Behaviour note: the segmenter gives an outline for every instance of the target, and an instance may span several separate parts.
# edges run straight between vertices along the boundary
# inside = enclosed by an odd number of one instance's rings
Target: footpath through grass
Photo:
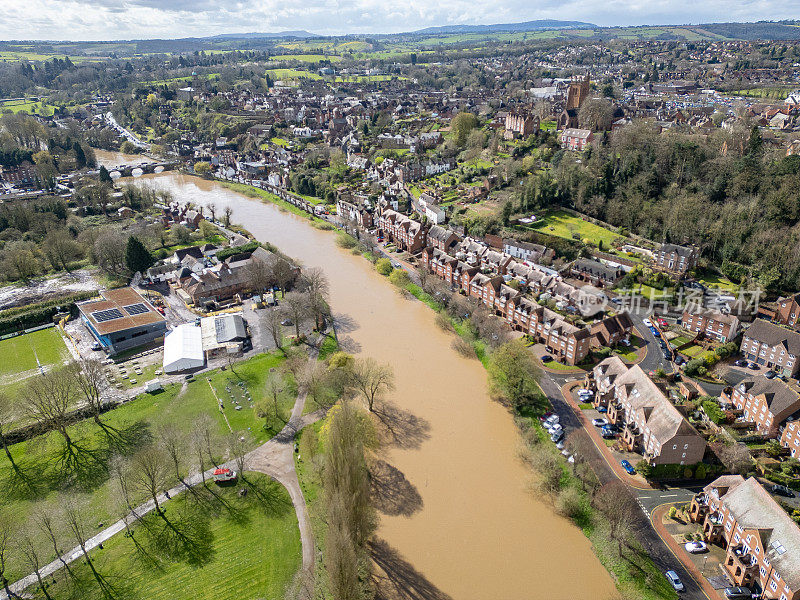
[[[272,400],[265,401],[264,387],[268,376],[286,360],[281,353],[258,355],[224,370],[218,369],[198,376],[193,381],[167,385],[162,393],[144,394],[101,416],[106,432],[90,418],[68,426],[68,433],[79,449],[79,468],[63,470],[64,442],[60,434],[53,432],[11,446],[10,450],[25,479],[13,476],[11,465],[4,454],[0,456],[0,498],[5,516],[22,527],[37,510],[55,511],[63,504],[63,491],[79,493],[83,499],[80,512],[87,523],[112,522],[118,518],[120,509],[119,488],[111,473],[115,456],[130,457],[140,450],[156,445],[162,426],[172,427],[182,437],[184,474],[188,473],[195,460],[191,453],[189,439],[200,417],[210,419],[211,446],[218,462],[222,459],[231,435],[228,423],[234,432],[250,433],[252,448],[274,436],[288,421],[296,393],[294,380],[287,376],[278,399],[278,413],[276,417]],[[18,552],[8,556],[8,579],[14,580],[29,573]],[[32,526],[32,537],[41,554],[49,560],[55,558],[43,532]],[[145,499],[142,495],[131,494],[134,506]],[[171,468],[167,477],[171,482],[175,476]],[[258,417],[259,407],[263,405],[264,417]],[[220,413],[218,399],[222,400],[224,408]]]
[[[191,559],[179,560],[160,534],[166,525],[154,514],[147,515],[142,526],[134,526],[134,538],[143,547],[138,551],[131,537],[118,535],[90,554],[101,574],[129,600],[192,600],[200,598],[278,600],[284,598],[288,587],[301,564],[301,544],[296,515],[287,491],[279,483],[264,475],[247,472],[248,492],[244,497],[237,494],[242,484],[223,488],[208,484],[221,499],[205,494],[207,504],[201,506],[186,492],[165,504],[167,518],[187,532],[197,554]],[[86,566],[80,562],[72,566],[78,578],[86,583],[79,598],[91,600],[104,598]],[[53,597],[69,597],[76,590],[61,573],[57,584],[48,589]],[[200,557],[199,564],[190,564]]]

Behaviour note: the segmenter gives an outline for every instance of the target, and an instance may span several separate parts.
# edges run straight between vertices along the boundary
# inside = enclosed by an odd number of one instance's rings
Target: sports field
[[[8,383],[7,379],[17,379],[40,366],[48,366],[62,363],[68,356],[68,351],[61,336],[56,328],[52,327],[10,338],[0,341],[0,381],[4,385]]]

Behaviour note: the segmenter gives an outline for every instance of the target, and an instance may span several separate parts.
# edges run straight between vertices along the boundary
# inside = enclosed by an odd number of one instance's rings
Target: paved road
[[[133,144],[138,147],[146,150],[149,149],[149,145],[142,141],[133,133],[119,124],[117,122],[111,111],[110,111],[105,114],[105,118],[109,125],[114,128],[124,137]]]
[[[638,535],[639,541],[661,571],[675,570],[686,587],[686,591],[681,594],[681,598],[692,600],[708,600],[708,597],[686,569],[678,558],[660,537],[653,527],[650,519],[654,509],[665,503],[689,501],[695,492],[689,488],[675,488],[644,490],[631,487],[631,491],[642,511],[636,515],[637,521],[634,525]],[[544,372],[540,382],[541,387],[553,406],[553,411],[558,415],[567,436],[573,431],[582,429],[581,424],[576,414],[561,393],[561,388],[565,383],[583,379],[582,373],[558,373]],[[592,444],[594,455],[587,458],[602,485],[603,484],[620,479],[596,447]],[[654,346],[655,354],[661,356],[660,350],[650,334],[650,341]],[[642,329],[648,329],[642,324]],[[657,360],[650,363],[656,364]]]

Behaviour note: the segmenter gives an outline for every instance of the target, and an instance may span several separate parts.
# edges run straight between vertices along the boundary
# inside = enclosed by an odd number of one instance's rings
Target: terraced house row
[[[597,364],[587,376],[585,384],[594,394],[593,405],[606,407],[609,421],[622,428],[622,441],[627,450],[641,453],[646,461],[653,465],[668,464],[692,465],[702,461],[706,450],[707,442],[689,422],[679,408],[673,405],[665,394],[638,365],[629,367],[618,356],[612,356]]]
[[[568,322],[562,315],[541,305],[529,296],[525,295],[522,289],[548,293],[565,303],[574,298],[581,302],[580,290],[563,282],[558,276],[515,261],[504,253],[487,250],[476,255],[475,250],[483,248],[467,238],[457,253],[466,260],[461,260],[437,248],[427,247],[421,253],[422,266],[465,295],[480,302],[496,315],[504,319],[512,329],[525,333],[544,345],[557,359],[571,365],[578,364],[585,359],[592,347],[613,345],[629,337],[633,324],[627,313],[607,317],[590,326],[578,327]],[[520,284],[519,289],[508,284],[514,279]]]
[[[689,512],[691,522],[702,523],[702,533],[707,542],[721,546],[726,552],[723,567],[736,586],[749,587],[767,600],[800,600],[800,529],[755,478],[744,479],[741,475],[724,475],[709,484],[692,499]]]

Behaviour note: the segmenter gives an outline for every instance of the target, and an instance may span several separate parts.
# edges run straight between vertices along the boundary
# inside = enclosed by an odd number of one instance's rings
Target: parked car
[[[773,379],[775,378],[777,374],[773,371],[772,370],[768,370],[764,375],[767,379]]]
[[[551,414],[546,418],[545,423],[549,423],[554,424],[559,423],[560,419],[558,415],[554,414]]]
[[[635,474],[635,470],[628,460],[624,459],[620,463],[627,473],[632,475]]]
[[[685,588],[678,575],[674,570],[670,570],[665,573],[665,575],[669,582],[675,590],[679,592],[684,591]]]
[[[708,547],[707,544],[701,541],[693,541],[685,544],[685,548],[687,552],[695,554],[698,553],[703,553],[708,551]]]
[[[602,418],[596,418],[591,421],[594,426],[601,427],[608,425],[609,423],[607,419],[600,417]]]
[[[748,587],[737,586],[739,587],[729,587],[724,590],[725,597],[731,600],[737,600],[752,599],[753,593]]]
[[[101,346],[99,342],[96,341],[92,343],[91,348],[93,351],[97,351],[101,350]]]
[[[643,319],[643,324],[649,328],[652,328],[653,326],[652,322],[651,321],[647,319]]]
[[[747,367],[754,370],[758,370],[760,368],[758,364],[754,362],[749,362],[747,366],[749,366]]]
[[[612,430],[606,427],[602,427],[601,434],[603,438],[609,439],[613,439],[616,435],[615,431]]]
[[[565,445],[563,441],[559,441],[556,445],[557,449],[562,450],[564,449]]]
[[[748,362],[747,360],[741,359],[737,359],[734,363],[735,366],[747,366]]]
[[[584,397],[591,397],[594,395],[593,392],[587,389],[581,389],[577,392],[579,397],[583,398]]]
[[[553,416],[553,413],[549,411],[539,417],[540,421],[543,422],[545,421],[552,416]]]
[[[658,318],[657,321],[660,327],[664,328],[668,326],[668,323],[662,318]]]
[[[543,363],[549,362],[553,361],[553,357],[548,354],[544,354],[541,359]]]
[[[774,484],[766,488],[773,494],[780,495],[785,497],[794,498],[794,493],[791,489],[786,486],[778,484]]]
[[[607,413],[607,407],[603,406],[599,406],[597,409],[598,412],[602,414]]]
[[[564,439],[564,433],[562,429],[558,431],[551,434],[550,438],[552,442],[556,443]]]
[[[289,319],[284,319],[281,323],[281,325],[286,326],[292,326],[295,324]]]

